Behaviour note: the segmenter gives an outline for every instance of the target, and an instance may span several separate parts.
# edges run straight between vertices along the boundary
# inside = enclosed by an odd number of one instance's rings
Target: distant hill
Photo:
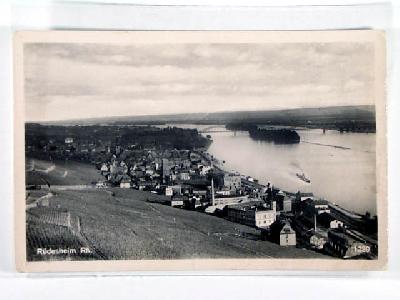
[[[95,124],[142,124],[183,123],[208,124],[224,124],[232,122],[243,122],[265,124],[297,125],[314,123],[319,124],[327,124],[345,122],[358,122],[375,123],[375,107],[371,105],[363,106],[341,106],[313,108],[302,108],[279,110],[251,111],[218,112],[212,113],[193,113],[185,114],[153,115],[129,116],[83,119],[49,122],[44,122],[47,124],[84,125]]]

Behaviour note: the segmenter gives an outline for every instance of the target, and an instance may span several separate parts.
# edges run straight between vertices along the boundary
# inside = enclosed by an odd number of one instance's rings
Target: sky
[[[145,115],[205,112],[271,110],[291,108],[373,104],[374,69],[374,49],[372,43],[302,43],[198,44],[104,44],[83,43],[31,43],[24,46],[26,121],[45,121],[114,116]]]

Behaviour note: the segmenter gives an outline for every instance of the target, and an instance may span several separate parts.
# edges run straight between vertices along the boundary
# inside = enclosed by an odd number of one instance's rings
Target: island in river
[[[272,142],[278,144],[295,144],[300,142],[300,137],[298,133],[293,129],[279,128],[259,128],[258,125],[254,124],[232,123],[225,125],[226,129],[236,131],[236,130],[243,131],[247,131],[252,139],[256,140],[260,140]]]
[[[254,128],[256,129],[249,130],[249,135],[252,139],[259,140],[263,140],[273,142],[277,144],[295,144],[300,142],[300,137],[296,131],[295,130],[287,129],[264,129]]]

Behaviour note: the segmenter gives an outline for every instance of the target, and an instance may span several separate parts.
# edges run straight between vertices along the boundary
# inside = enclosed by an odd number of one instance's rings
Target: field
[[[45,185],[48,183],[51,185],[74,185],[89,184],[94,181],[104,179],[99,172],[93,165],[71,161],[46,161],[27,158],[26,169],[26,185]]]
[[[197,212],[178,209],[150,201],[160,200],[160,196],[145,192],[117,188],[109,190],[59,191],[51,200],[51,205],[67,209],[73,215],[79,216],[81,223],[81,234],[101,259],[166,259],[189,258],[226,258],[267,257],[285,258],[293,257],[300,258],[330,258],[311,251],[290,247],[282,247],[266,241],[259,240],[259,233],[256,229],[227,221],[216,217]]]

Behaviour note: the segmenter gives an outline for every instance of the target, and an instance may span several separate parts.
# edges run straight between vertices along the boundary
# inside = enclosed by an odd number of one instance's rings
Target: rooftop
[[[318,199],[320,200],[314,200],[314,205],[327,205],[329,204],[328,201],[323,199]]]
[[[255,209],[257,208],[257,210],[270,210],[263,206],[265,203],[266,202],[259,200],[255,200],[257,201],[251,201],[234,204],[229,204],[226,206],[230,209],[238,210]]]
[[[299,196],[304,197],[313,197],[314,196],[313,193],[309,192],[307,192],[303,193],[305,192],[299,194],[301,195]]]

